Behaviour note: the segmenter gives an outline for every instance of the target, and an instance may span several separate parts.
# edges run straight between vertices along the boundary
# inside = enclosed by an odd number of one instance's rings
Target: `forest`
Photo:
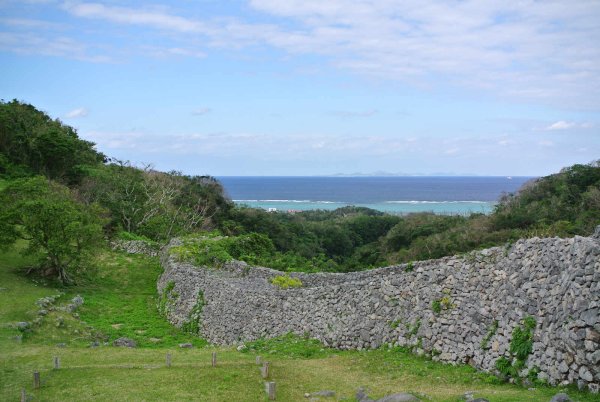
[[[514,194],[502,194],[492,214],[446,215],[418,213],[399,216],[359,207],[350,206],[331,211],[318,210],[292,214],[271,212],[234,205],[214,176],[188,176],[178,171],[162,172],[153,169],[152,165],[136,166],[127,161],[116,160],[97,151],[94,144],[79,137],[75,129],[24,102],[14,100],[0,102],[0,236],[1,245],[6,248],[22,238],[29,244],[22,252],[41,256],[39,262],[30,272],[54,278],[64,284],[72,283],[92,272],[94,254],[115,239],[140,239],[159,246],[174,237],[195,237],[194,247],[200,264],[218,264],[233,258],[286,271],[326,272],[348,272],[393,264],[441,257],[512,242],[520,238],[558,236],[589,235],[600,222],[600,161],[566,167],[557,173],[531,181]]]

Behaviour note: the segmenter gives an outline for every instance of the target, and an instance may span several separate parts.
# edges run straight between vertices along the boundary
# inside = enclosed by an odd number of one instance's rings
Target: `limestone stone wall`
[[[153,257],[157,256],[159,252],[159,246],[143,240],[115,240],[110,243],[111,248],[115,250],[119,250],[131,254],[141,254]]]
[[[509,347],[513,331],[527,316],[535,319],[533,350],[522,373],[539,368],[539,376],[552,384],[571,383],[597,391],[600,380],[600,235],[590,237],[530,239],[519,241],[509,247],[497,247],[464,255],[345,274],[290,274],[301,279],[304,287],[284,290],[272,285],[270,280],[282,272],[266,268],[249,266],[242,262],[234,262],[218,269],[195,266],[177,261],[169,252],[169,245],[163,250],[162,261],[164,271],[157,284],[167,318],[178,327],[191,320],[197,320],[203,337],[216,344],[234,344],[263,337],[273,337],[290,332],[307,335],[335,348],[346,349],[378,348],[387,344],[409,346],[419,353],[427,353],[437,360],[450,363],[468,363],[479,369],[495,372],[496,359],[510,356]]]

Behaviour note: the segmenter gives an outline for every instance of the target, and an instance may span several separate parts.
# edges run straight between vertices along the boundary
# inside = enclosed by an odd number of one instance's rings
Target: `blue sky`
[[[185,0],[162,2],[114,0],[82,1],[0,0],[0,98],[24,100],[75,127],[83,138],[94,141],[105,154],[137,163],[151,163],[160,170],[179,170],[189,174],[234,175],[310,175],[385,172],[410,174],[547,175],[574,163],[588,163],[600,156],[600,1],[522,1],[518,2],[446,1],[251,0],[247,1]]]

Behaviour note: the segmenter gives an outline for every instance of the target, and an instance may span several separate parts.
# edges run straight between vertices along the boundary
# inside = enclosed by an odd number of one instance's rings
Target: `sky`
[[[537,1],[247,0],[184,0],[168,1],[100,0],[94,1],[0,0],[0,99],[24,101],[76,128],[80,136],[97,144],[97,149],[112,157],[138,164],[151,164],[159,170],[218,176],[267,175],[319,175],[364,173],[543,176],[575,163],[589,163],[600,156],[600,1]]]

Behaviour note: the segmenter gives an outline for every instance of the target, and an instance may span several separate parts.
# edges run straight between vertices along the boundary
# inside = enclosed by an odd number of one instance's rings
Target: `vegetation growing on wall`
[[[200,323],[202,316],[202,311],[204,307],[205,303],[204,294],[202,291],[198,291],[196,302],[189,314],[188,319],[182,326],[182,330],[189,333],[197,335],[200,333],[200,329],[201,325]]]
[[[496,362],[496,367],[500,373],[507,377],[517,380],[520,378],[520,371],[526,366],[526,362],[533,349],[533,335],[536,325],[536,320],[530,316],[524,319],[521,324],[513,330],[509,351],[509,357],[500,357]]]
[[[280,275],[274,277],[271,281],[272,284],[282,289],[297,288],[304,286],[302,282],[299,278],[291,277],[288,275]]]
[[[432,301],[432,310],[434,313],[439,314],[444,310],[449,310],[455,307],[455,306],[450,296],[450,292],[448,291],[444,291],[445,294],[439,299]]]
[[[489,342],[491,339],[496,333],[498,328],[498,324],[499,324],[498,320],[494,320],[490,326],[486,335],[482,340],[480,344],[481,348],[485,350],[489,348]]]

